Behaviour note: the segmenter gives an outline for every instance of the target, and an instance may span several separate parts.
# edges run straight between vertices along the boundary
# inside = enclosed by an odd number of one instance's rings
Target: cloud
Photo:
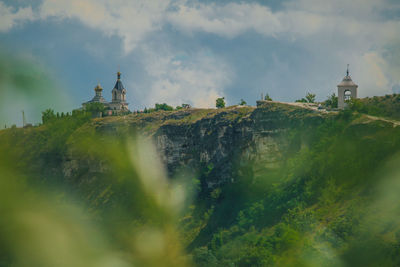
[[[360,61],[361,63],[358,72],[362,75],[362,79],[360,79],[361,96],[374,95],[378,94],[381,95],[391,93],[391,85],[388,79],[385,74],[387,69],[389,68],[387,64],[383,58],[377,53],[373,52],[368,53],[364,54]]]
[[[35,18],[31,7],[26,7],[15,10],[11,7],[7,6],[2,2],[0,2],[0,32],[6,32],[21,23],[28,21],[34,20]]]
[[[226,63],[215,55],[206,51],[199,51],[192,54],[182,54],[176,53],[167,49],[155,49],[145,48],[144,67],[151,81],[149,85],[144,85],[142,89],[146,92],[145,97],[145,102],[149,105],[165,102],[175,106],[187,103],[197,107],[215,107],[215,99],[224,95],[224,90],[231,82],[232,71]]]
[[[150,1],[142,0],[130,1],[116,0],[112,1],[100,0],[44,0],[40,9],[40,17],[43,19],[77,19],[87,26],[94,29],[102,32],[108,36],[117,36],[121,38],[123,42],[123,47],[126,53],[130,52],[137,46],[139,42],[146,38],[148,33],[158,30],[162,27],[162,19],[169,4],[169,0],[154,0]]]
[[[400,35],[400,22],[398,17],[386,15],[400,10],[400,5],[394,1],[358,0],[351,1],[345,0],[328,1],[314,0],[291,0],[284,2],[279,10],[273,11],[266,5],[255,2],[238,2],[226,3],[177,0],[113,0],[44,0],[34,15],[31,7],[15,10],[0,2],[0,31],[6,31],[26,20],[58,20],[75,19],[90,28],[98,31],[107,36],[121,38],[124,54],[129,54],[147,43],[158,34],[164,33],[162,42],[174,42],[165,28],[169,27],[189,38],[196,39],[198,33],[204,33],[230,39],[241,37],[244,33],[252,32],[284,44],[294,44],[299,50],[311,55],[310,60],[319,65],[318,70],[322,73],[324,65],[336,64],[335,70],[350,63],[354,69],[353,73],[360,85],[360,91],[368,95],[386,92],[393,86],[399,83],[400,69],[398,61],[389,58],[399,58],[400,51],[391,48],[391,57],[385,56],[390,45],[399,41],[395,39]],[[175,59],[177,51],[167,50],[164,55],[157,52],[145,52],[144,67],[149,75],[150,99],[163,99],[176,102],[191,101],[196,105],[211,105],[211,99],[222,94],[235,75],[221,57],[201,57],[201,51],[196,55],[192,53],[188,61]],[[298,77],[307,80],[297,82],[303,86],[308,86],[308,80],[313,85],[312,77]],[[268,80],[277,87],[282,86],[282,80],[275,81],[272,75]],[[276,62],[284,61],[277,57]],[[259,53],[268,53],[267,49]],[[156,51],[160,48],[153,46]]]
[[[167,21],[181,30],[188,33],[195,31],[207,32],[230,38],[235,37],[249,30],[253,30],[260,34],[273,36],[282,30],[282,26],[278,16],[274,15],[268,7],[253,3],[252,4],[240,3],[229,3],[225,5],[209,4],[200,4],[193,6],[187,6],[185,2],[176,7],[176,11],[168,13]]]

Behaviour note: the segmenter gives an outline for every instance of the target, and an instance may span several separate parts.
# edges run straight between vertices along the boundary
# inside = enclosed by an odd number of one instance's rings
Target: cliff
[[[148,114],[133,114],[122,117],[111,117],[95,120],[89,125],[83,126],[94,129],[99,135],[124,136],[128,136],[138,132],[142,135],[152,138],[161,158],[167,169],[169,177],[173,177],[181,172],[189,170],[193,173],[201,175],[201,181],[204,186],[211,188],[221,184],[234,181],[235,173],[241,166],[252,163],[252,166],[260,166],[256,163],[263,163],[263,169],[275,170],[279,169],[290,146],[288,135],[291,130],[303,128],[311,129],[321,123],[328,115],[301,107],[272,102],[267,102],[258,108],[238,106],[219,110],[215,109],[194,109],[171,112],[156,112]],[[68,153],[64,159],[63,168],[63,173],[69,176],[79,171],[80,165],[75,162],[73,153]],[[102,170],[93,161],[90,165],[96,170]],[[303,143],[307,142],[305,135]]]

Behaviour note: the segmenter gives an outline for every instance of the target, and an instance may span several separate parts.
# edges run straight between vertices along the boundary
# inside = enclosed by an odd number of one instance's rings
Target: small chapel
[[[99,84],[94,88],[95,94],[95,96],[89,101],[82,104],[83,108],[87,105],[91,103],[100,103],[104,105],[107,111],[108,109],[109,113],[122,113],[129,112],[128,105],[126,101],[126,90],[123,85],[121,79],[121,72],[117,72],[117,80],[114,87],[111,92],[112,94],[112,100],[111,102],[107,102],[102,95],[103,88],[102,88],[100,84]]]

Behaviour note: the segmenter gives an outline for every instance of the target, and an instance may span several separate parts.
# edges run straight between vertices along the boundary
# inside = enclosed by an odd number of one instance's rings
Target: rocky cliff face
[[[312,126],[321,122],[324,115],[308,109],[272,102],[267,102],[256,108],[252,107],[235,107],[219,110],[209,109],[211,110],[200,109],[132,115],[126,117],[102,119],[95,122],[97,132],[116,134],[122,128],[138,130],[153,138],[162,160],[166,165],[170,178],[174,176],[183,170],[188,170],[193,173],[202,173],[201,181],[203,185],[209,188],[219,184],[233,181],[234,173],[239,167],[249,163],[260,163],[264,169],[274,169],[279,168],[285,154],[291,146],[288,134],[294,129],[305,126]],[[71,162],[66,165],[65,173],[71,173]],[[300,143],[305,141],[300,139]]]
[[[234,108],[222,111],[186,124],[165,124],[158,128],[154,135],[157,146],[171,176],[182,167],[188,167],[193,170],[206,169],[207,177],[202,178],[209,188],[216,184],[232,181],[232,174],[238,167],[247,163],[261,163],[264,167],[272,169],[278,168],[283,159],[283,155],[289,148],[289,141],[287,134],[290,130],[305,124],[318,124],[322,119],[322,115],[306,109],[275,103],[265,103],[265,105],[257,108]]]

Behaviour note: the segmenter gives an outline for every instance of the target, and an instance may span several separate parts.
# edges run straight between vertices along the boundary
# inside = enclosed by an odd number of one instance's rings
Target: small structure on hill
[[[110,109],[115,110],[129,111],[128,110],[128,104],[126,101],[126,90],[123,85],[121,81],[121,74],[119,71],[117,74],[117,80],[115,85],[112,91],[112,100],[109,104]]]
[[[343,109],[347,106],[346,102],[353,98],[357,98],[357,91],[358,85],[355,84],[352,80],[349,74],[349,66],[348,64],[346,75],[343,79],[341,83],[337,86],[338,88],[338,107],[339,109]]]
[[[112,101],[108,102],[103,98],[102,93],[103,89],[99,83],[94,89],[96,95],[89,101],[82,104],[84,109],[87,105],[93,103],[99,103],[103,104],[107,113],[122,113],[129,112],[128,105],[126,101],[126,90],[123,85],[121,79],[121,74],[119,71],[117,74],[117,80],[115,85],[112,91]]]
[[[108,102],[103,98],[102,93],[103,88],[101,86],[99,82],[98,85],[94,88],[95,94],[95,96],[90,101],[83,103],[84,107],[86,104],[93,103],[101,103],[105,105],[106,106],[108,106]]]

